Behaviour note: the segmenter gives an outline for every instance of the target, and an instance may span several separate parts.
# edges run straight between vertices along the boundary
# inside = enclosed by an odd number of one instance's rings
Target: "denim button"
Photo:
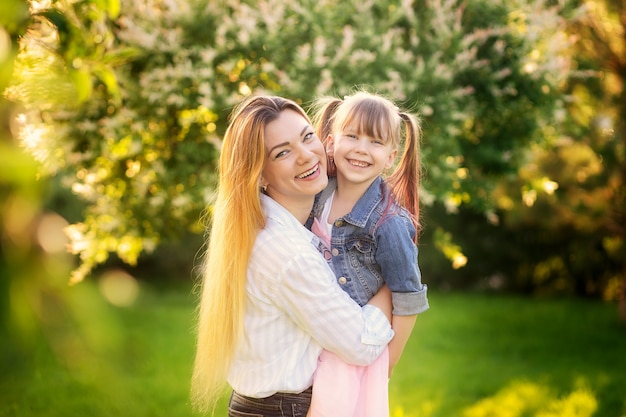
[[[339,253],[339,252],[337,248],[333,248],[331,252],[333,256],[337,256]]]
[[[343,285],[346,284],[347,280],[346,278],[342,276],[338,280],[339,284]]]

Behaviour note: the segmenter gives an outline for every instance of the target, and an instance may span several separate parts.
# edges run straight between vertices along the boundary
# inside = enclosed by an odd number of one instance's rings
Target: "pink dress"
[[[320,355],[316,372],[314,376],[312,400],[309,412],[310,417],[389,417],[388,394],[388,373],[389,355],[387,347],[380,356],[369,366],[356,366],[347,364],[333,353],[325,350]]]
[[[361,366],[349,365],[333,353],[325,350],[321,354],[318,359],[318,363],[313,382],[312,401],[308,416],[313,417],[389,417],[388,387],[389,359],[389,352],[387,347],[380,356],[369,366]],[[323,227],[315,220],[311,230],[329,246],[329,238]]]

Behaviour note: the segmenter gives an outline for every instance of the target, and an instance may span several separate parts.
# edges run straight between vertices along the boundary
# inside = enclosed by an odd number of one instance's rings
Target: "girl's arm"
[[[391,292],[387,286],[383,285],[379,291],[373,296],[367,304],[374,306],[380,309],[387,317],[390,323],[392,322],[392,297]],[[393,328],[393,322],[392,325]]]
[[[421,283],[421,274],[417,261],[418,251],[412,239],[416,232],[409,219],[403,216],[392,216],[379,227],[377,235],[378,246],[376,256],[376,261],[380,267],[387,286],[392,291],[393,307],[392,327],[395,335],[389,345],[390,363],[390,373],[393,366],[398,362],[413,329],[417,315],[429,308],[427,297],[427,286]]]
[[[389,375],[391,378],[392,370],[399,360],[406,345],[416,322],[417,314],[413,315],[407,316],[392,315],[392,327],[395,333],[394,337],[389,344]]]

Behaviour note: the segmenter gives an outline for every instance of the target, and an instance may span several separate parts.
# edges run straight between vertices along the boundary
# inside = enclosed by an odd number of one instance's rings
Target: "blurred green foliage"
[[[46,211],[43,207],[44,182],[38,180],[38,165],[31,155],[23,149],[13,136],[14,118],[17,105],[0,96],[0,337],[3,341],[0,351],[0,366],[4,369],[12,363],[27,368],[31,365],[27,359],[37,347],[43,321],[50,316],[45,306],[59,299],[57,289],[66,286],[67,276],[71,270],[71,259],[65,248],[68,239],[61,230],[68,223],[57,214]],[[18,39],[25,33],[28,22],[28,7],[24,0],[6,0],[0,7],[0,75],[0,91],[8,86],[10,78],[3,75],[13,73],[14,59],[18,51]]]
[[[624,145],[618,139],[623,132],[614,92],[609,98],[606,80],[619,84],[620,78],[604,68],[601,48],[587,48],[595,40],[589,29],[608,21],[605,37],[620,47],[619,14],[618,1],[469,0],[317,1],[277,0],[204,2],[191,0],[136,2],[128,0],[82,1],[58,0],[49,4],[29,2],[32,14],[27,31],[20,32],[20,50],[5,97],[20,103],[20,116],[14,120],[21,144],[40,162],[40,176],[50,176],[85,202],[82,216],[67,228],[71,251],[81,259],[71,279],[78,282],[113,255],[131,265],[174,242],[181,245],[191,263],[196,253],[183,244],[204,231],[204,211],[212,202],[220,143],[231,107],[249,94],[268,93],[294,98],[306,106],[316,95],[347,95],[358,85],[386,95],[422,117],[424,132],[422,155],[425,171],[422,197],[426,230],[421,241],[421,260],[427,282],[433,286],[563,292],[618,298],[623,279],[624,235],[614,211],[620,208],[619,189],[623,189]]]

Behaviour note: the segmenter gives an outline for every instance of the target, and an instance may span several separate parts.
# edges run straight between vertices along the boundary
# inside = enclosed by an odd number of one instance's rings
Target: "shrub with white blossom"
[[[563,113],[561,87],[571,74],[569,50],[572,40],[565,36],[563,13],[568,12],[566,1],[408,0],[354,0],[337,2],[326,0],[205,0],[113,0],[89,2],[30,0],[33,21],[16,62],[14,82],[4,94],[24,105],[18,120],[24,145],[40,160],[43,174],[63,176],[63,183],[88,203],[82,221],[68,227],[72,251],[82,259],[71,280],[80,281],[113,252],[128,264],[135,264],[140,254],[189,231],[202,233],[202,213],[210,205],[216,178],[216,162],[230,109],[246,95],[265,92],[296,99],[305,105],[318,95],[346,95],[360,86],[385,95],[421,117],[424,133],[422,156],[426,174],[421,194],[424,205],[441,202],[453,213],[461,204],[471,205],[494,217],[491,190],[500,177],[518,170],[530,145],[551,139],[551,127]],[[465,262],[461,251],[444,231],[438,234],[440,247],[459,268]]]

